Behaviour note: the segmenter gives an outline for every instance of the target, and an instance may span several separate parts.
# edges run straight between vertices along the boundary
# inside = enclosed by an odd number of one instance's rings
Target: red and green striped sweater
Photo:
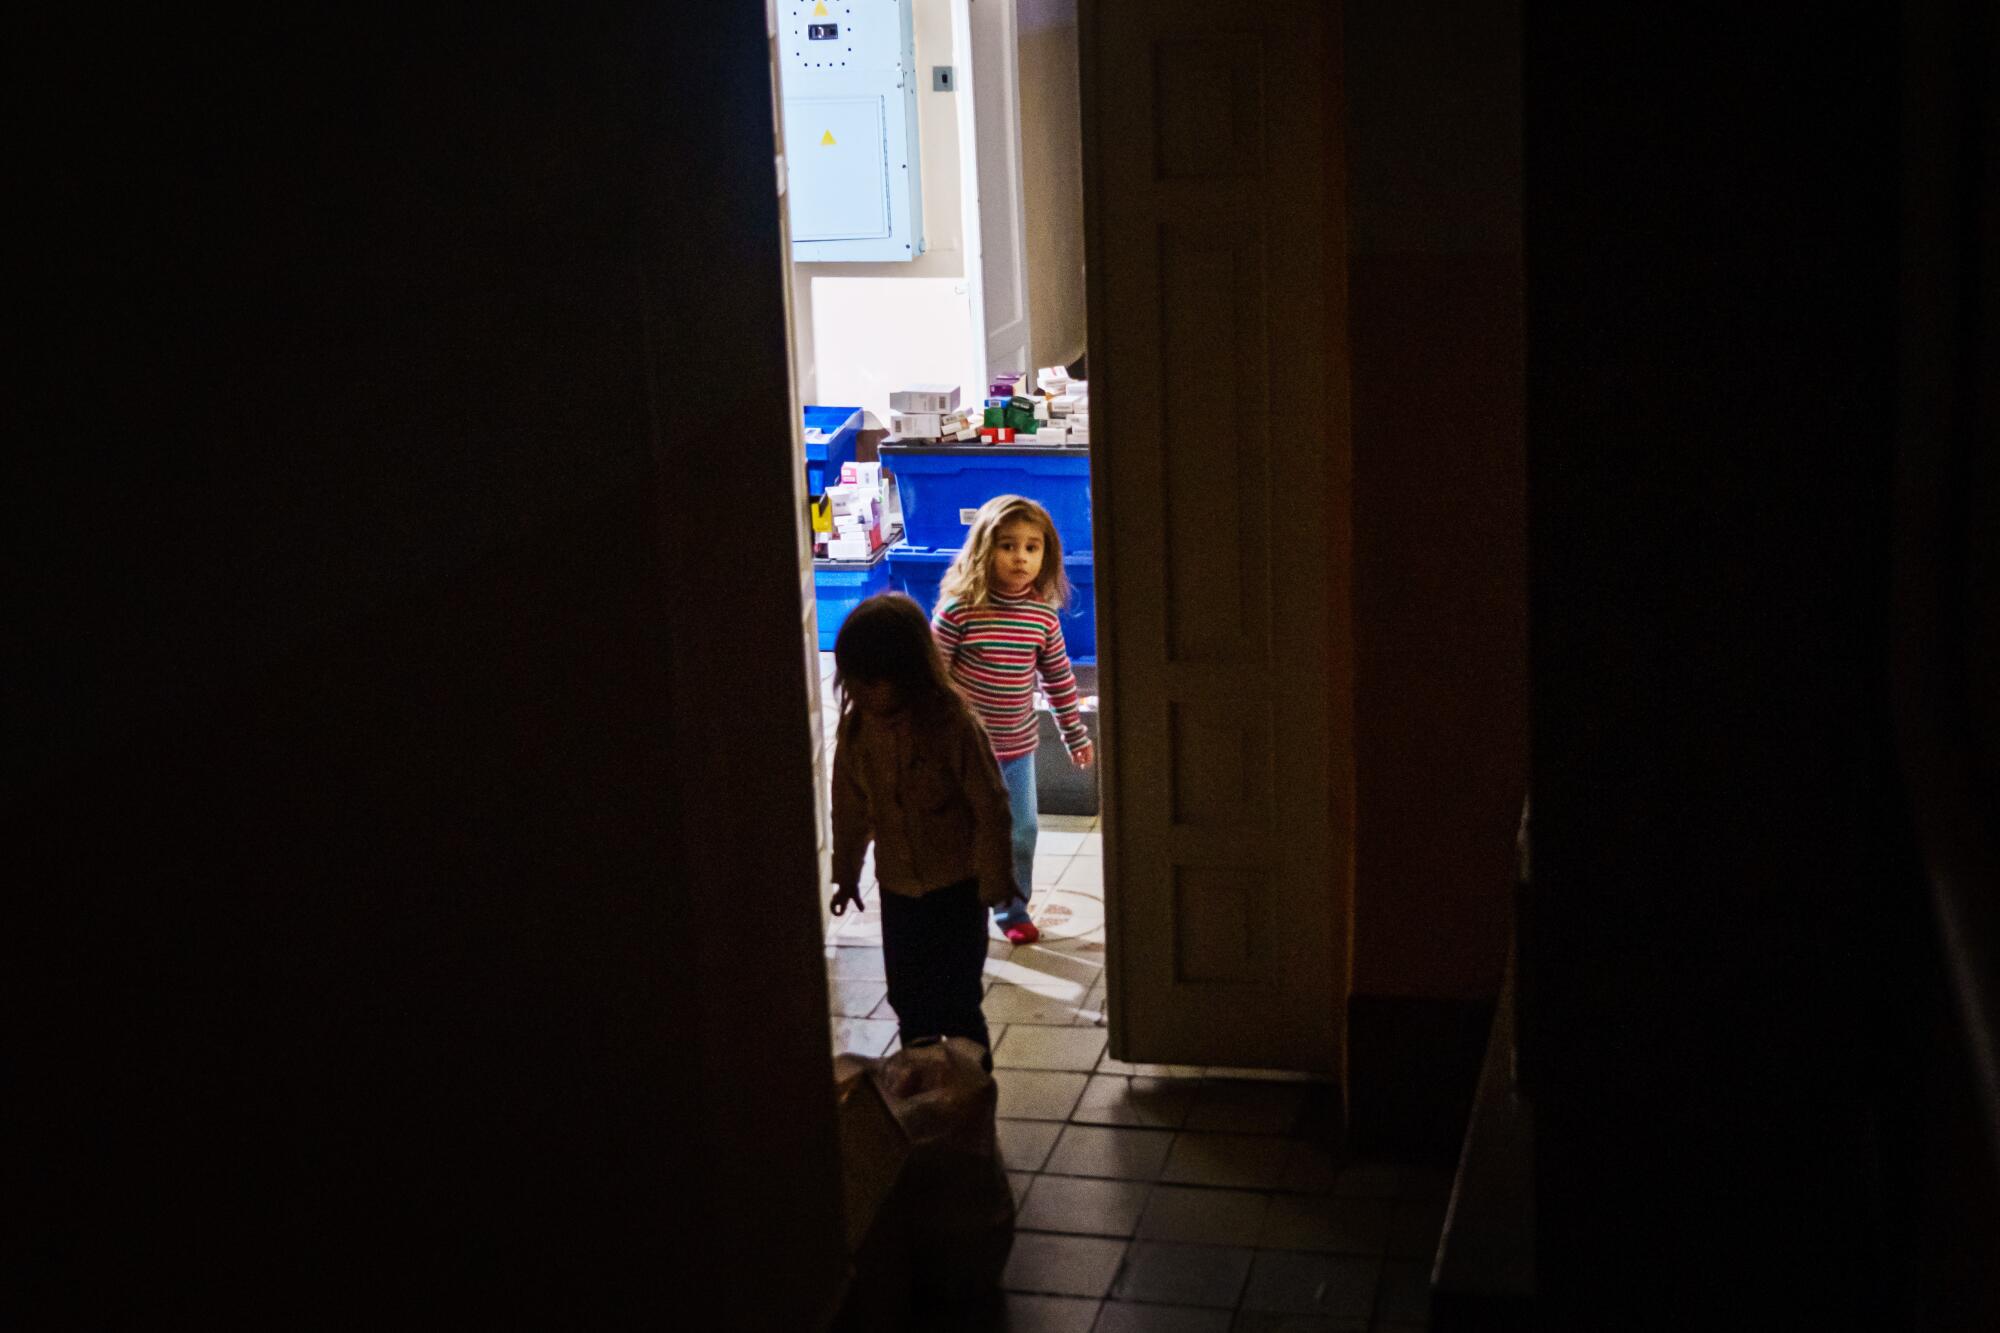
[[[967,606],[952,598],[941,602],[933,618],[933,629],[952,677],[986,727],[997,759],[1004,761],[1033,753],[1037,747],[1037,727],[1033,697],[1038,674],[1067,746],[1073,755],[1089,741],[1079,710],[1077,689],[1056,610],[1030,594],[1011,596],[994,590],[987,606]]]

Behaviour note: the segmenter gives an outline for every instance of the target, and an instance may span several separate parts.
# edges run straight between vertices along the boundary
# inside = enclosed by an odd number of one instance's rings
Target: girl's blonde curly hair
[[[1001,495],[986,502],[975,515],[964,544],[941,580],[940,597],[957,600],[963,606],[984,606],[991,598],[990,575],[996,541],[1002,528],[1017,521],[1027,521],[1041,528],[1044,538],[1043,562],[1035,586],[1036,599],[1059,609],[1068,605],[1072,590],[1064,572],[1061,537],[1049,512],[1037,502],[1018,495]]]

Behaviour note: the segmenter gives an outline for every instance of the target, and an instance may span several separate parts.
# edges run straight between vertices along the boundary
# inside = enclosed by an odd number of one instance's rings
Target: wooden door
[[[1332,7],[1315,0],[1266,0],[1242,8],[1192,0],[1098,0],[1083,6],[1082,57],[1090,355],[1102,682],[1109,747],[1105,775],[1111,1050],[1123,1060],[1339,1071],[1341,1060],[1351,865],[1351,705],[1345,575],[1347,412],[1340,334],[1345,322],[1334,88],[1339,59]]]
[[[980,265],[988,368],[995,371],[1031,371],[1026,241],[1019,103],[1019,47],[1015,0],[985,0],[970,6],[971,44],[975,72],[971,84],[978,154]]]

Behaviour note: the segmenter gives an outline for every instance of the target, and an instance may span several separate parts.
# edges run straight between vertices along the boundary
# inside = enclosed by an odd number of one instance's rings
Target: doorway
[[[910,210],[910,261],[841,263],[818,256],[791,271],[796,410],[862,399],[855,461],[895,476],[891,383],[920,374],[914,355],[884,356],[891,345],[937,355],[942,339],[911,338],[911,319],[888,315],[880,343],[861,332],[868,283],[897,311],[942,310],[959,334],[948,356],[965,406],[1004,369],[986,359],[1018,327],[1003,297],[1044,272],[1029,244],[1050,214],[1016,195],[1013,233],[988,186],[986,164],[1012,142],[1022,182],[1032,178],[1024,116],[1023,55],[1048,43],[1018,20],[1056,18],[1074,51],[1081,306],[1089,316],[1076,362],[1042,369],[1086,370],[1099,422],[1087,440],[1103,757],[1101,806],[1090,816],[1045,818],[1044,906],[1061,935],[1022,962],[998,940],[989,976],[1003,1011],[1075,1031],[1060,1044],[1098,1043],[1089,1063],[1283,1069],[1332,1077],[1342,1069],[1352,825],[1351,658],[1347,586],[1345,369],[1334,334],[1342,307],[1337,138],[1326,98],[1279,96],[1279,89],[1326,87],[1339,63],[1327,16],[1303,0],[1277,4],[1223,33],[1201,7],[980,3],[981,15],[1013,14],[1013,125],[996,132],[979,87],[988,70],[969,24],[926,42],[926,15],[970,16],[968,0],[912,4],[923,208]],[[892,1042],[870,920],[838,922],[828,945],[836,1028],[872,1055]],[[922,114],[931,104],[950,109],[950,141],[977,170],[944,175]],[[811,677],[823,794],[834,713],[824,658]],[[913,497],[897,486],[884,492],[884,546]],[[773,33],[813,17],[806,1],[778,7]],[[1042,302],[1027,294],[1026,343],[1035,350]],[[818,607],[801,616],[816,637]]]

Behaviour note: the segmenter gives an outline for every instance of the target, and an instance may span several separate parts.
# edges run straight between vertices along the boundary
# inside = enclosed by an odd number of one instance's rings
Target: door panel
[[[1325,82],[1336,65],[1327,7],[1311,0],[1276,0],[1234,17],[1194,0],[1104,0],[1085,7],[1083,64],[1092,397],[1100,423],[1093,442],[1105,720],[1111,739],[1105,772],[1111,1047],[1122,1060],[1338,1071],[1346,979],[1350,772],[1344,577],[1329,554],[1347,530],[1336,503],[1348,453],[1343,378],[1329,352],[1342,300]]]
[[[1020,119],[1019,49],[1016,0],[984,0],[971,6],[971,40],[974,62],[973,92],[978,153],[980,231],[987,361],[990,369],[1031,371],[1025,218]]]

